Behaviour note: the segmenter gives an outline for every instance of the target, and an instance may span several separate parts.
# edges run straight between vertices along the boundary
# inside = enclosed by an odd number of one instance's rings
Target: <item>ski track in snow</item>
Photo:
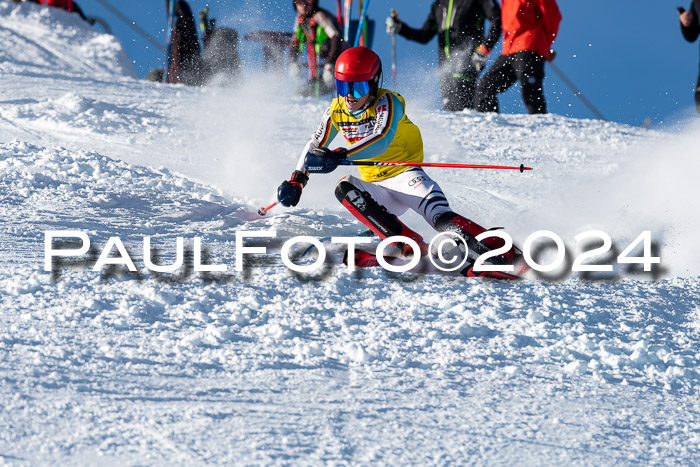
[[[13,46],[0,51],[0,333],[0,465],[51,464],[379,464],[624,464],[655,463],[693,465],[700,455],[700,410],[697,404],[700,356],[700,289],[697,266],[679,252],[697,253],[691,202],[669,197],[676,185],[693,201],[699,192],[687,174],[666,173],[659,160],[697,165],[696,130],[669,135],[611,123],[546,116],[453,114],[412,107],[408,89],[408,115],[422,130],[428,161],[532,165],[532,173],[431,170],[457,211],[488,225],[502,225],[520,242],[532,231],[549,227],[566,239],[594,225],[627,242],[649,223],[662,241],[665,273],[658,282],[634,275],[614,281],[586,281],[576,276],[557,282],[534,280],[504,283],[431,276],[394,276],[376,269],[353,275],[336,266],[320,281],[304,281],[288,272],[276,254],[252,263],[246,273],[235,273],[235,233],[244,230],[276,230],[281,240],[296,235],[355,235],[364,229],[337,205],[331,192],[338,175],[312,178],[298,208],[259,218],[249,213],[269,200],[278,185],[292,170],[326,103],[293,98],[275,76],[234,89],[164,86],[132,80],[116,40],[96,34],[64,12],[0,1],[0,40]],[[78,262],[63,262],[55,275],[43,271],[44,231],[76,229],[88,233],[94,250]],[[187,268],[176,276],[149,272],[144,268],[142,238],[150,235],[164,265],[174,261],[174,238],[185,237]],[[122,238],[139,271],[90,269],[109,237]],[[191,272],[193,237],[202,237],[212,263],[228,265],[226,274],[197,275]],[[409,224],[430,233],[416,216],[407,216]]]

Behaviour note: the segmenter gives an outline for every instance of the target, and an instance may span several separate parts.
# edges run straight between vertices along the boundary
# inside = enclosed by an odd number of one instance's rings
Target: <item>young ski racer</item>
[[[367,47],[354,47],[343,52],[337,60],[335,69],[336,89],[338,94],[324,114],[321,124],[302,151],[297,167],[288,181],[284,181],[278,188],[278,202],[284,206],[296,206],[308,181],[308,173],[331,173],[343,159],[400,162],[423,162],[423,145],[420,130],[410,121],[405,112],[405,100],[397,93],[379,87],[382,71],[381,61],[378,55]],[[423,254],[427,252],[427,246],[420,235],[404,224],[398,217],[410,209],[419,214],[438,232],[454,232],[465,240],[471,251],[479,254],[503,246],[503,240],[494,236],[477,243],[475,237],[487,229],[452,211],[445,195],[439,185],[420,168],[392,166],[359,166],[360,178],[349,175],[340,179],[335,190],[336,197],[350,213],[382,239],[399,235],[413,239],[419,244]],[[339,131],[350,144],[349,148],[340,148],[332,151],[327,148]],[[498,263],[510,263],[516,259],[516,251],[512,248],[502,256],[493,258]],[[462,272],[463,275],[474,275],[469,264]],[[404,245],[404,255],[410,254],[411,247]]]

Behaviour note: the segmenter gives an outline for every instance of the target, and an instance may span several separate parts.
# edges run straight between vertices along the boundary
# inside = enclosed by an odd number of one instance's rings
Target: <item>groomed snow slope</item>
[[[295,235],[355,235],[364,229],[335,203],[331,188],[342,172],[312,178],[297,209],[277,209],[262,220],[250,212],[269,201],[280,181],[287,177],[326,103],[294,98],[276,78],[253,80],[237,89],[164,86],[131,80],[128,68],[108,68],[122,52],[113,38],[94,36],[87,27],[62,12],[0,1],[0,42],[18,45],[0,64],[0,454],[0,464],[309,464],[313,463],[392,464],[694,464],[700,454],[699,371],[700,306],[694,201],[699,193],[692,179],[698,158],[696,129],[681,134],[657,133],[612,123],[547,116],[451,114],[410,106],[421,90],[406,89],[409,115],[423,131],[427,160],[532,165],[536,170],[526,173],[433,170],[456,210],[487,225],[501,225],[520,242],[537,229],[551,229],[572,245],[575,234],[594,227],[608,232],[622,247],[647,228],[659,242],[664,272],[658,281],[617,270],[617,281],[587,281],[578,276],[507,283],[428,276],[392,276],[377,269],[354,276],[337,267],[319,281],[305,281],[289,273],[275,253],[251,264],[244,274],[235,272],[235,233],[244,230],[277,230],[280,240]],[[228,265],[226,274],[198,275],[187,269],[176,275],[150,273],[143,265],[142,237],[151,236],[166,265],[174,260],[175,237],[184,236],[190,264],[193,237],[201,237],[212,263]],[[43,271],[45,230],[75,229],[87,233],[96,251],[52,274]],[[90,267],[110,237],[121,237],[139,269],[93,272]],[[21,49],[21,44],[54,43],[55,50],[70,51],[72,32],[82,38],[83,53],[75,50],[55,61]],[[408,223],[429,235],[418,218],[407,216]]]

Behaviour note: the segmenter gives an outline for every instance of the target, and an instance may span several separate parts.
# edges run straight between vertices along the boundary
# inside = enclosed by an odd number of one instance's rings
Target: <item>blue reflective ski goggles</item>
[[[361,98],[370,92],[370,81],[349,82],[336,79],[336,86],[337,92],[341,97],[345,97],[349,94],[353,95],[357,99]]]

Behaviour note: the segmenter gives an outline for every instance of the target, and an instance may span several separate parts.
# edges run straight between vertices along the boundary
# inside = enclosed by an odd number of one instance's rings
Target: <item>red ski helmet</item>
[[[371,94],[365,105],[365,109],[372,103],[378,94],[379,84],[382,73],[382,65],[379,56],[369,48],[360,46],[348,49],[340,54],[336,62],[335,67],[336,89],[339,96],[344,97],[351,93],[356,98],[360,98],[368,93]]]
[[[336,61],[335,68],[335,79],[348,82],[371,81],[378,81],[381,74],[382,67],[380,58],[377,54],[367,47],[360,46],[348,49],[341,54]]]

